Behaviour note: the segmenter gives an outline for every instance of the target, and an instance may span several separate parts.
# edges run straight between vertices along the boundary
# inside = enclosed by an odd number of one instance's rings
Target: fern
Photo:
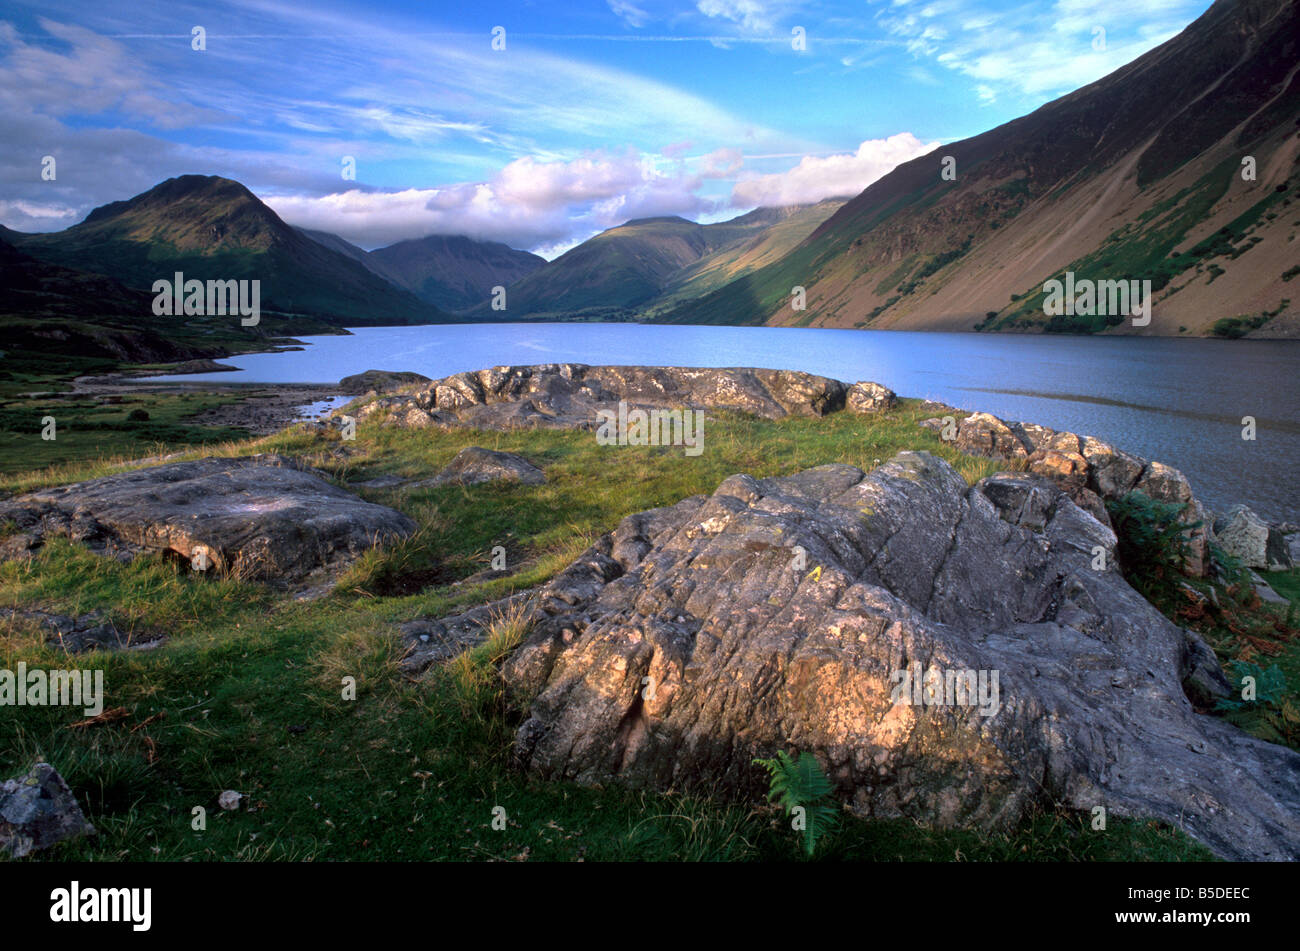
[[[778,801],[787,814],[802,818],[802,841],[806,855],[812,856],[820,839],[833,830],[837,821],[838,813],[832,797],[833,787],[814,755],[806,751],[802,752],[797,761],[784,751],[778,751],[776,757],[769,759],[755,758],[752,763],[764,767],[769,775],[769,801]],[[795,810],[802,810],[802,817],[798,816]]]
[[[1201,526],[1201,522],[1180,522],[1188,503],[1167,503],[1154,500],[1141,491],[1133,491],[1119,500],[1107,502],[1107,509],[1118,540],[1117,553],[1120,566],[1130,584],[1149,599],[1158,599],[1176,587],[1187,553],[1186,532]]]
[[[1241,684],[1246,676],[1253,677],[1255,684],[1255,699],[1249,701],[1235,698],[1218,700],[1215,710],[1232,711],[1268,705],[1280,707],[1284,700],[1287,686],[1285,674],[1276,663],[1265,670],[1253,663],[1234,660],[1233,665],[1236,684]]]

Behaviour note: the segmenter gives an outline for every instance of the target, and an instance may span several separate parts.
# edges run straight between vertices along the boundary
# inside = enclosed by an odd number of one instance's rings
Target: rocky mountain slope
[[[1300,332],[1300,284],[1296,284],[1300,125],[1300,6],[1289,0],[1220,0],[1181,34],[1105,78],[1007,124],[903,164],[850,201],[785,258],[661,316],[679,322],[954,330],[1039,330],[1168,334],[1217,332],[1291,336]],[[1079,278],[1151,280],[1155,296],[1151,323],[1140,329],[1116,315],[1044,316],[1042,283],[1069,270]],[[793,310],[790,295],[795,285],[807,287],[807,310]],[[942,177],[946,157],[956,177]]]

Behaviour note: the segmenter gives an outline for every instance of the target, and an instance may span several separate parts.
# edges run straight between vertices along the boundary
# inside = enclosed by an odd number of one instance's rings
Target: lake
[[[1200,500],[1218,512],[1243,501],[1269,520],[1300,522],[1300,483],[1295,477],[1300,455],[1300,341],[1271,341],[934,333],[817,329],[564,323],[359,328],[350,336],[305,337],[306,350],[238,356],[224,360],[240,371],[168,377],[173,381],[204,380],[226,383],[329,383],[368,369],[416,371],[433,378],[498,365],[573,362],[596,364],[763,367],[802,370],[850,382],[871,379],[905,396],[926,398],[1096,437],[1147,458],[1163,461],[1185,472]],[[1242,439],[1243,416],[1256,419],[1255,441]]]

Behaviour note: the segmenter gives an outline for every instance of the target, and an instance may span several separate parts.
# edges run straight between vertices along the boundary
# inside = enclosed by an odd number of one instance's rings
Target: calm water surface
[[[330,383],[367,369],[412,370],[433,378],[498,365],[568,362],[595,364],[768,367],[808,371],[850,382],[872,379],[905,396],[922,397],[1101,438],[1134,453],[1171,464],[1184,472],[1201,500],[1218,512],[1241,500],[1270,520],[1300,521],[1300,341],[1239,341],[919,333],[816,329],[556,323],[360,328],[350,336],[306,337],[306,350],[225,359],[240,371],[166,378],[181,381]],[[1255,417],[1258,437],[1252,442],[1242,440],[1242,417]]]

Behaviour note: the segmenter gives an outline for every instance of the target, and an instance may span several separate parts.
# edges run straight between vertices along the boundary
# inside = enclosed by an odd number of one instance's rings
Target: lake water
[[[1275,341],[955,334],[816,329],[557,323],[360,328],[350,336],[306,337],[306,350],[228,358],[240,371],[165,378],[177,381],[330,383],[368,369],[416,371],[432,378],[498,365],[573,362],[596,364],[764,367],[803,370],[850,382],[869,380],[885,384],[903,396],[922,397],[1100,438],[1131,452],[1176,466],[1188,476],[1198,497],[1217,512],[1243,501],[1269,520],[1300,522],[1300,341]],[[1242,440],[1242,417],[1255,417],[1258,438]]]

